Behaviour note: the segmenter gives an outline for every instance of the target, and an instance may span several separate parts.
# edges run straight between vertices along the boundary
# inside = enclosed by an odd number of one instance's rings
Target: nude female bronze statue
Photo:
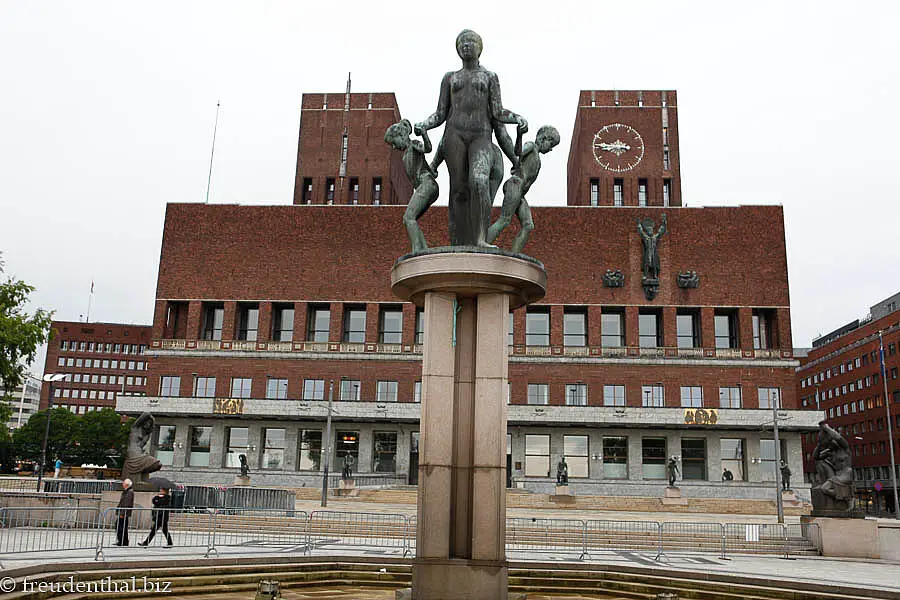
[[[446,163],[450,178],[449,217],[450,244],[456,246],[490,247],[486,239],[494,193],[500,183],[496,177],[498,152],[491,141],[497,124],[516,124],[521,133],[527,132],[527,121],[521,116],[506,109],[502,105],[498,76],[480,65],[479,60],[483,46],[482,38],[472,30],[464,30],[457,36],[456,49],[463,63],[461,70],[446,73],[442,80],[438,104],[434,113],[416,126],[416,131],[427,131],[446,123],[438,154]],[[508,136],[498,135],[498,141],[503,151],[514,165],[518,162]]]

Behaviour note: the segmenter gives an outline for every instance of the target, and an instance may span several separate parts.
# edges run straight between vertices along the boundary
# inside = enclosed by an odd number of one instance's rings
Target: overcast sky
[[[785,210],[794,346],[809,346],[811,338],[866,314],[869,306],[900,290],[897,175],[900,158],[898,3],[894,2],[600,2],[240,2],[44,2],[2,0],[0,10],[0,244],[8,272],[38,287],[33,304],[55,310],[57,319],[76,320],[86,313],[91,280],[96,281],[91,320],[151,322],[165,203],[204,201],[216,101],[222,102],[210,199],[212,203],[291,204],[293,191],[301,93],[343,91],[350,70],[355,92],[394,91],[404,116],[419,121],[433,111],[442,73],[459,67],[453,40],[462,28],[476,29],[486,42],[481,62],[500,76],[504,103],[534,124],[555,124],[563,135],[559,148],[545,158],[541,176],[528,196],[533,205],[565,205],[565,167],[578,93],[582,89],[674,89],[678,91],[683,199],[687,205],[782,204]]]

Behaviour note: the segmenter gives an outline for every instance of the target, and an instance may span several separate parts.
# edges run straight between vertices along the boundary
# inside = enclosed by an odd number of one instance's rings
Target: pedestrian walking
[[[134,505],[134,492],[132,488],[133,483],[131,479],[126,479],[122,481],[123,490],[118,505],[117,504],[116,546],[129,546],[128,531],[128,524]]]
[[[61,469],[63,465],[63,462],[58,457],[55,463],[55,468],[54,479],[58,479],[60,475]]]
[[[161,529],[166,538],[168,547],[173,546],[173,541],[168,529],[169,515],[171,503],[171,497],[167,488],[161,488],[158,494],[153,497],[151,501],[153,506],[151,524],[151,528],[147,537],[144,541],[139,543],[140,546],[148,546],[153,539],[157,531]]]

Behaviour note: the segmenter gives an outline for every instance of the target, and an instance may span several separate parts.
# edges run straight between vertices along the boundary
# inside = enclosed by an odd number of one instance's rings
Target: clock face
[[[630,170],[637,166],[644,156],[644,145],[642,137],[635,129],[625,124],[614,123],[604,127],[595,134],[593,142],[593,152],[596,160],[604,169],[614,172],[622,172]]]

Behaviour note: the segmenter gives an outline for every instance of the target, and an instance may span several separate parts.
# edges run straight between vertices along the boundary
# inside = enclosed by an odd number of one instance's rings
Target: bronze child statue
[[[489,229],[486,239],[488,243],[492,243],[510,223],[514,215],[519,219],[521,227],[512,244],[512,252],[521,253],[534,226],[529,206],[525,197],[540,172],[541,164],[540,154],[545,154],[561,142],[559,133],[553,126],[543,126],[538,131],[534,142],[527,142],[519,155],[518,166],[512,170],[512,176],[503,184],[504,197],[500,217]]]
[[[425,155],[433,150],[426,130],[416,127],[415,134],[422,136],[422,141],[409,139],[413,129],[410,122],[405,119],[390,126],[384,136],[385,142],[395,149],[404,151],[402,160],[409,180],[415,188],[403,218],[412,246],[412,252],[416,253],[426,249],[428,245],[418,224],[419,219],[438,198],[439,190],[436,180],[437,171],[429,165]]]

